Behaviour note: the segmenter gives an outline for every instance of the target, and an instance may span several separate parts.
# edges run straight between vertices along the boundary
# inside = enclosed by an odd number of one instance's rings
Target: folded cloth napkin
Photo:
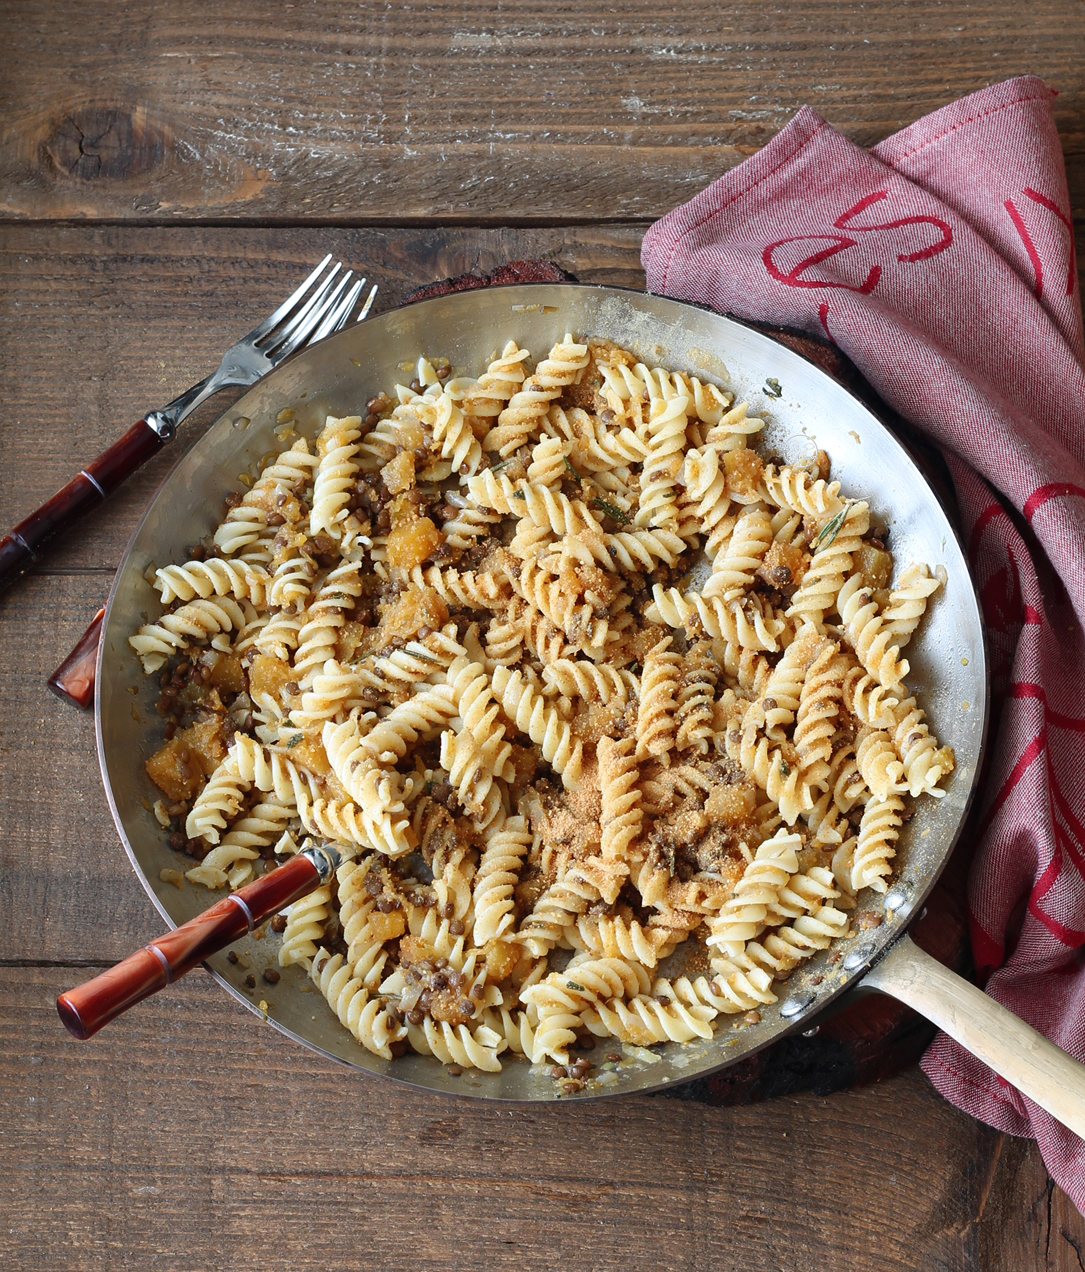
[[[1066,175],[1052,112],[1053,93],[1039,78],[1023,77],[993,86],[931,114],[865,152],[804,107],[762,150],[651,227],[641,250],[650,290],[754,320],[803,328],[837,343],[887,403],[942,446],[954,479],[990,639],[993,709],[979,836],[969,883],[970,928],[976,964],[990,994],[1080,1060],[1085,1058],[1085,748],[1085,356]],[[1085,1208],[1085,1144],[942,1034],[922,1061],[931,1082],[955,1104],[1001,1131],[1036,1137],[1050,1173],[1080,1209]]]

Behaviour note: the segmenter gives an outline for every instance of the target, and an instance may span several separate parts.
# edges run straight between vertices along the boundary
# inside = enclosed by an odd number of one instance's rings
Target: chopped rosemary
[[[576,991],[585,992],[585,987],[574,981],[566,980],[566,988]]]
[[[826,523],[819,532],[814,541],[815,550],[830,546],[840,532],[847,514],[847,505],[846,505]]]
[[[297,733],[287,740],[287,748],[291,749],[303,741],[303,734]]]
[[[512,497],[521,500],[526,500],[526,494],[523,490],[514,492]]]
[[[592,507],[600,510],[620,524],[626,525],[630,524],[630,519],[621,509],[600,498],[595,498],[592,502]]]
[[[567,456],[563,454],[563,459],[565,466],[572,475],[578,480],[580,479],[580,475],[572,464]]]
[[[768,378],[766,381],[764,391],[768,396],[779,399],[782,395],[782,389],[778,380],[774,378]]]
[[[791,771],[789,764],[782,756],[779,764],[781,775],[785,778],[789,776]]]
[[[512,457],[501,461],[498,463],[491,466],[489,471],[496,472],[505,467],[512,462]]]
[[[419,649],[415,649],[409,647],[406,651],[413,657],[421,661],[437,666],[443,665],[439,659],[433,657],[426,652]]]

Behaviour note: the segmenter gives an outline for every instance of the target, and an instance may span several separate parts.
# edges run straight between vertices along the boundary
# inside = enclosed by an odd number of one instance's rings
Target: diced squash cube
[[[423,627],[439,628],[448,621],[448,607],[438,593],[429,588],[410,588],[390,603],[380,606],[381,612],[378,647],[385,645],[393,636],[412,637]]]
[[[211,685],[223,692],[231,694],[240,693],[245,687],[244,675],[239,656],[231,654],[221,656],[212,670],[210,680]]]
[[[429,517],[422,517],[394,527],[387,538],[388,565],[408,570],[420,565],[440,547],[444,540],[444,536]]]
[[[402,451],[381,469],[381,475],[389,491],[394,495],[398,495],[412,488],[415,483],[415,457],[413,451]]]
[[[288,683],[296,681],[297,673],[289,664],[270,655],[258,654],[252,661],[249,671],[249,692],[255,701],[259,695],[268,695],[277,702],[282,702],[281,692]]]

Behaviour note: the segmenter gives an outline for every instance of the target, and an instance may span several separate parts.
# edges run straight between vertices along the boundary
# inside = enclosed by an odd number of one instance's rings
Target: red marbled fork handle
[[[102,502],[162,447],[172,434],[172,429],[156,428],[145,419],[140,421],[39,508],[13,528],[0,542],[0,593],[12,584],[38,560],[46,542],[54,536],[67,530]]]
[[[203,960],[252,931],[256,925],[326,881],[337,862],[329,849],[310,849],[225,898],[195,918],[154,941],[95,978],[57,997],[57,1010],[66,1028],[76,1039],[85,1040],[129,1008],[180,978]]]

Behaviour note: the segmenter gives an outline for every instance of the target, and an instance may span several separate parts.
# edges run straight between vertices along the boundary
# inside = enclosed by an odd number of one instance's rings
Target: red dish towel
[[[1009,80],[943,108],[865,152],[806,107],[762,150],[650,228],[641,250],[650,290],[750,319],[803,328],[836,342],[889,404],[941,445],[949,461],[968,534],[967,550],[988,623],[994,705],[979,840],[970,878],[969,907],[975,961],[989,993],[1076,1057],[1085,1060],[1085,473],[1085,353],[1064,162],[1052,114],[1053,93],[1039,78]],[[922,1061],[930,1080],[954,1103],[1003,1132],[1036,1136],[1050,1173],[1081,1209],[1085,1208],[1085,1144],[942,1034]]]

